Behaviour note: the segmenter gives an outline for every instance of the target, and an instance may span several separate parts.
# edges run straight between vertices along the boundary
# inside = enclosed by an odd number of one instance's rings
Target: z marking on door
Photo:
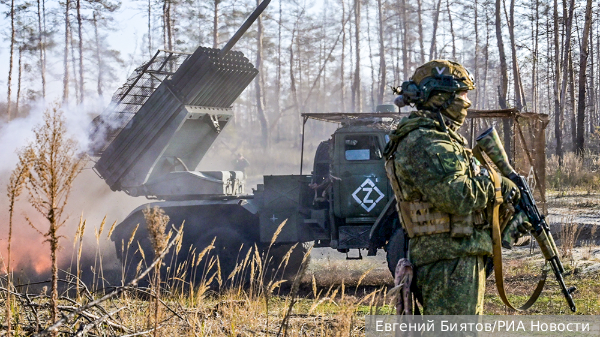
[[[352,196],[356,202],[360,204],[367,212],[370,212],[384,196],[384,195],[372,181],[372,180],[368,178],[353,192]],[[367,193],[360,199],[358,195],[361,191]]]

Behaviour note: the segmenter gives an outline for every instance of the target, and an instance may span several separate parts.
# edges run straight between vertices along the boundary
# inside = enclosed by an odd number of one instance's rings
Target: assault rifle
[[[571,311],[576,312],[576,306],[571,295],[576,289],[576,287],[567,288],[563,279],[564,269],[559,257],[557,248],[544,215],[540,213],[533,196],[533,193],[524,177],[519,175],[510,164],[506,153],[501,142],[498,134],[493,126],[477,138],[477,144],[481,149],[492,161],[503,175],[515,183],[520,191],[521,197],[519,203],[515,208],[515,212],[524,211],[533,227],[532,234],[538,243],[545,258],[550,264],[564,296],[567,301]]]

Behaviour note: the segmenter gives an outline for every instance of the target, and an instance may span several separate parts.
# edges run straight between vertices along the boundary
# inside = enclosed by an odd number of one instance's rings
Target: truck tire
[[[393,277],[395,276],[395,271],[397,264],[399,260],[406,257],[407,253],[407,248],[408,238],[402,228],[397,228],[392,235],[389,240],[386,247],[387,254],[386,257],[389,269]]]

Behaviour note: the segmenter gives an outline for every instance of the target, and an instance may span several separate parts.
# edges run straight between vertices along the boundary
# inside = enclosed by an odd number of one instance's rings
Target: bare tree
[[[561,118],[564,114],[565,107],[566,103],[566,87],[568,83],[568,75],[569,67],[564,65],[567,64],[570,52],[571,52],[571,40],[572,24],[575,4],[575,0],[570,0],[570,3],[567,16],[565,14],[566,20],[563,39],[564,41],[562,61],[562,77],[560,93],[559,106],[559,110],[556,118]],[[559,162],[562,166],[562,158],[563,154],[562,143],[561,144],[560,151],[559,153],[558,138],[557,139],[557,154],[559,157]],[[559,126],[562,128],[562,125]]]
[[[382,0],[377,0],[378,14],[378,27],[379,49],[379,83],[377,95],[377,104],[379,105],[383,104],[383,100],[384,92],[386,84],[386,66],[385,57],[384,32],[382,2]]]
[[[98,14],[96,10],[94,10],[93,13],[94,37],[95,39],[95,54],[96,62],[98,67],[97,88],[97,92],[99,96],[103,96],[102,83],[102,60],[100,50],[100,39],[98,29]]]
[[[83,44],[82,29],[83,23],[81,13],[81,0],[76,0],[77,19],[78,29],[78,41],[79,63],[79,104],[82,104],[84,100],[84,79],[83,72],[84,74],[83,67]]]
[[[424,38],[423,30],[422,15],[422,0],[417,0],[417,6],[418,30],[420,53],[420,64],[421,64],[425,63],[425,59]]]
[[[346,16],[346,11],[345,0],[341,0],[342,8],[342,17],[341,21],[342,25],[342,43],[340,73],[340,97],[341,107],[342,111],[346,111],[345,84],[345,61],[346,39],[346,31],[344,19]]]
[[[563,155],[562,132],[563,123],[562,119],[561,102],[561,90],[560,86],[561,78],[561,64],[559,44],[559,28],[558,7],[557,0],[554,0],[553,12],[554,42],[554,66],[555,70],[554,79],[554,116],[555,128],[554,132],[556,141],[556,154],[559,159],[559,163],[562,164]]]
[[[257,113],[262,133],[262,142],[264,147],[268,146],[269,136],[269,124],[266,113],[264,110],[263,101],[263,81],[260,79],[263,79],[262,63],[263,55],[263,29],[262,18],[260,15],[257,20],[257,40],[256,67],[259,71],[259,76],[255,80],[255,88]],[[256,0],[257,6],[260,4],[260,0]]]
[[[29,202],[48,222],[48,231],[42,232],[28,217],[27,220],[31,226],[44,236],[50,244],[52,268],[51,307],[51,318],[54,323],[58,318],[58,263],[57,254],[59,247],[59,229],[65,224],[66,218],[64,211],[67,204],[73,182],[81,171],[86,161],[85,156],[77,154],[77,144],[73,139],[67,138],[66,133],[65,119],[61,110],[56,106],[44,112],[43,124],[34,129],[35,141],[23,150],[31,153],[30,167],[26,181],[29,194]]]
[[[498,89],[498,102],[501,109],[505,109],[508,107],[507,102],[508,78],[508,73],[506,57],[503,40],[502,33],[501,8],[501,2],[504,0],[496,0],[495,5],[495,20],[497,44],[498,45],[500,64],[500,85]],[[510,134],[511,124],[509,119],[503,119],[503,124],[504,144],[510,159],[512,152],[511,139]]]
[[[585,119],[586,97],[587,71],[588,49],[592,18],[592,0],[587,0],[585,14],[585,20],[580,52],[579,73],[579,79],[578,83],[579,87],[577,113],[577,131],[575,147],[575,151],[578,155],[583,156],[584,150],[584,123]]]
[[[433,17],[433,26],[432,37],[429,54],[429,57],[431,60],[437,57],[436,46],[436,38],[438,26],[438,22],[442,0],[438,0]]]
[[[64,72],[63,79],[63,101],[64,103],[68,102],[69,96],[69,74],[68,63],[69,51],[70,31],[69,14],[70,0],[65,0],[65,37],[64,44],[63,67]]]
[[[456,61],[456,39],[453,25],[452,14],[450,8],[450,0],[446,0],[447,9],[449,24],[452,42],[452,59]]]
[[[511,51],[513,70],[514,91],[515,97],[515,104],[517,109],[521,110],[524,104],[524,98],[521,94],[521,80],[517,55],[514,28],[515,24],[514,15],[515,0],[511,0],[510,5],[510,16],[508,24],[509,35],[511,44]]]
[[[37,7],[38,29],[39,57],[41,78],[42,86],[42,97],[45,98],[46,92],[46,65],[45,54],[46,50],[45,35],[45,23],[43,24],[45,20],[45,1],[37,0]]]
[[[219,4],[222,0],[214,0],[213,15],[213,48],[218,48],[218,34],[219,14]]]
[[[172,0],[163,0],[163,13],[162,17],[163,21],[163,38],[164,48],[168,50],[173,50],[173,46],[172,43],[173,39],[173,35],[171,15],[171,6]]]
[[[11,259],[11,247],[12,239],[13,219],[15,204],[21,194],[27,178],[32,155],[32,151],[24,150],[19,153],[19,160],[15,168],[12,172],[7,187],[7,194],[9,201],[9,226],[8,231],[7,254],[6,264],[7,276],[7,288],[5,304],[5,314],[7,326],[7,336],[11,335],[12,314],[11,305],[12,278]]]
[[[11,117],[11,92],[13,61],[14,52],[15,34],[15,13],[14,0],[11,0],[10,10],[11,26],[11,31],[9,57],[9,68],[7,86],[7,120],[10,121]]]
[[[355,27],[355,52],[356,58],[355,65],[355,69],[352,92],[353,93],[352,108],[352,112],[358,112],[362,111],[361,83],[360,70],[360,59],[361,61],[360,52],[360,35],[361,9],[361,5],[360,0],[354,0]]]
[[[22,76],[23,72],[22,57],[24,46],[20,45],[18,49],[18,67],[17,88],[16,102],[15,109],[15,115],[18,116],[19,114],[19,109],[21,93],[22,83]]]

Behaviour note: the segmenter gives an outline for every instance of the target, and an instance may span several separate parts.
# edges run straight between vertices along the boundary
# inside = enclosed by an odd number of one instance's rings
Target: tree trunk
[[[346,16],[345,5],[345,0],[341,0],[342,8],[342,21],[341,19],[342,27],[342,44],[340,72],[340,92],[341,108],[343,112],[346,112],[345,83],[346,83],[345,78],[345,60],[346,38],[346,31],[345,27],[344,20]]]
[[[46,79],[45,58],[44,56],[45,52],[45,38],[42,36],[45,34],[42,25],[42,14],[40,0],[37,0],[37,6],[38,28],[38,32],[39,54],[39,58],[41,70],[42,94],[42,98],[46,99],[45,98],[46,92]]]
[[[269,136],[269,131],[268,127],[269,123],[266,114],[264,110],[262,94],[263,88],[260,74],[255,80],[255,84],[256,102],[258,119],[261,127],[262,135],[262,142],[263,148],[267,148],[268,144]],[[257,42],[256,63],[255,65],[261,75],[262,73],[263,43],[263,31],[262,18],[260,15],[257,20]],[[260,4],[260,0],[256,0],[257,6]]]
[[[532,29],[532,41],[534,45],[534,51],[532,57],[532,61],[531,96],[531,100],[532,108],[534,112],[538,112],[538,86],[537,69],[538,57],[538,53],[539,25],[539,0],[535,0],[535,14],[534,23]]]
[[[96,62],[98,67],[97,88],[97,92],[99,96],[103,95],[102,85],[103,83],[103,76],[102,78],[103,70],[103,63],[100,55],[100,40],[99,36],[97,18],[97,14],[94,9],[93,16],[94,31],[95,39],[95,50]]]
[[[422,0],[417,0],[417,5],[418,33],[419,37],[420,57],[420,64],[424,64],[425,62],[425,56],[423,28],[422,17]]]
[[[408,55],[409,51],[408,44],[408,36],[407,15],[406,0],[401,0],[400,9],[401,7],[402,31],[402,52],[403,74],[403,78],[407,79],[410,76],[408,68],[409,59]]]
[[[69,40],[71,52],[71,61],[73,81],[75,92],[75,98],[78,103],[80,100],[79,83],[77,74],[77,66],[75,58],[76,58],[75,44],[73,38],[72,34],[68,37],[70,38]],[[71,32],[73,29],[73,27],[70,27]]]
[[[152,33],[151,20],[152,16],[151,15],[152,5],[151,1],[153,0],[148,0],[148,46],[149,58],[152,57],[153,53],[152,38]]]
[[[173,50],[172,41],[172,32],[171,9],[171,0],[163,0],[163,28],[164,48],[170,51]]]
[[[588,116],[589,134],[594,133],[594,128],[597,111],[597,108],[595,96],[595,55],[594,50],[593,29],[590,30],[588,53],[591,49],[591,53],[589,53],[590,62],[589,87],[590,89],[588,93],[586,89],[586,94],[588,95],[589,101],[588,105],[591,109],[591,110]]]
[[[515,104],[516,108],[520,111],[523,107],[524,103],[524,98],[521,94],[521,82],[518,62],[514,32],[514,12],[515,0],[511,0],[510,7],[510,17],[508,27],[511,45],[511,53],[513,68],[514,93],[515,95]]]
[[[556,154],[559,159],[559,164],[562,165],[563,157],[562,130],[563,126],[561,104],[561,91],[560,87],[561,77],[561,65],[559,43],[559,28],[558,7],[557,0],[554,0],[553,20],[554,22],[554,46],[555,50],[554,57],[555,74],[554,89],[555,131],[556,147]]]
[[[456,61],[456,42],[455,33],[453,28],[452,13],[451,15],[450,4],[450,0],[446,0],[449,23],[452,42],[452,59]]]
[[[221,0],[214,0],[213,19],[213,48],[218,48],[218,7]]]
[[[382,0],[377,0],[378,12],[378,25],[379,29],[378,33],[379,39],[379,83],[377,95],[377,104],[379,105],[383,104],[383,100],[386,83],[386,73],[385,50],[384,37],[383,32],[384,30],[383,19]]]
[[[569,80],[568,83],[569,103],[568,110],[571,121],[570,120],[571,132],[571,141],[572,147],[570,148],[574,151],[577,129],[576,131],[577,124],[576,126],[575,105],[576,105],[575,100],[574,72],[574,67],[572,57],[572,53],[569,53],[568,60],[568,68],[569,66],[568,75]]]
[[[7,121],[11,120],[11,94],[12,75],[14,50],[15,36],[15,15],[14,0],[11,0],[10,16],[11,18],[11,36],[10,40],[9,63],[9,68],[7,86]]]
[[[371,111],[375,111],[374,90],[375,81],[374,70],[373,56],[371,38],[371,30],[370,26],[371,20],[367,20],[367,34],[369,53],[369,58],[371,74],[370,93],[370,98],[369,105],[374,109]],[[369,8],[369,4],[367,3],[365,4],[366,18],[370,18]],[[325,27],[325,21],[324,24]],[[326,59],[325,62],[326,64]]]
[[[432,37],[429,54],[429,59],[432,60],[436,58],[437,57],[436,44],[436,39],[440,9],[442,0],[438,0],[433,18],[433,28]]]
[[[579,70],[579,79],[578,83],[579,87],[577,113],[577,130],[575,147],[575,151],[579,156],[583,156],[584,150],[584,124],[585,118],[586,96],[586,86],[587,82],[586,78],[587,74],[588,47],[592,18],[592,0],[587,0],[586,6],[584,27],[583,34],[583,38],[581,44]]]
[[[499,53],[500,65],[500,85],[498,89],[498,102],[501,109],[505,109],[508,107],[507,103],[508,73],[505,50],[504,49],[502,33],[501,10],[501,0],[496,0],[495,7],[496,5],[495,16],[496,35]],[[503,120],[503,124],[504,146],[510,159],[512,158],[511,131],[511,121],[506,118]]]
[[[276,107],[277,115],[280,116],[282,115],[281,102],[281,91],[282,69],[282,61],[281,63],[282,56],[281,49],[282,37],[281,33],[282,33],[282,0],[280,0],[279,3],[278,33],[278,40],[277,51],[278,55],[277,62],[277,75],[275,92],[276,96]],[[279,141],[280,133],[280,129],[278,126],[277,131],[277,141]],[[278,121],[277,124],[281,124]]]
[[[64,71],[63,82],[63,103],[67,103],[69,98],[69,73],[68,64],[70,33],[69,14],[70,0],[65,0],[65,31],[64,50],[63,67]]]
[[[571,49],[571,41],[572,25],[575,2],[574,0],[570,0],[570,4],[565,28],[563,54],[562,61],[563,67],[562,82],[560,98],[560,102],[559,109],[560,109],[559,116],[563,116],[565,108],[566,102],[566,87],[568,83],[568,74],[569,68],[567,63]],[[561,156],[559,156],[559,161],[562,165],[562,148],[561,149]]]
[[[356,56],[353,89],[354,94],[353,107],[352,112],[362,112],[361,80],[360,75],[360,38],[361,6],[360,0],[354,0],[355,12],[355,54]]]
[[[290,54],[289,70],[290,76],[290,89],[292,96],[294,104],[294,114],[298,117],[300,117],[299,104],[296,85],[296,80],[294,74],[294,53],[293,49],[296,30],[294,29],[292,33],[289,50]],[[302,126],[300,124],[300,131]],[[301,130],[300,132],[297,134],[301,134]]]
[[[17,88],[16,103],[15,112],[15,116],[18,116],[20,112],[19,105],[20,107],[20,100],[22,84],[22,75],[23,71],[22,62],[22,56],[23,48],[24,47],[20,46],[18,52],[18,73]]]
[[[486,24],[486,43],[484,49],[484,56],[485,54],[484,63],[484,68],[482,94],[480,95],[481,99],[481,109],[485,109],[488,104],[487,94],[488,90],[487,86],[488,84],[489,60],[489,49],[490,33],[490,29],[488,24]],[[489,13],[487,7],[485,7],[485,11],[486,23],[490,21]]]
[[[79,91],[80,95],[79,104],[82,104],[84,101],[84,79],[83,72],[84,74],[83,67],[83,52],[82,29],[82,20],[80,8],[80,1],[82,0],[77,0],[76,4],[77,6],[77,11],[78,33],[78,40],[79,60]]]

